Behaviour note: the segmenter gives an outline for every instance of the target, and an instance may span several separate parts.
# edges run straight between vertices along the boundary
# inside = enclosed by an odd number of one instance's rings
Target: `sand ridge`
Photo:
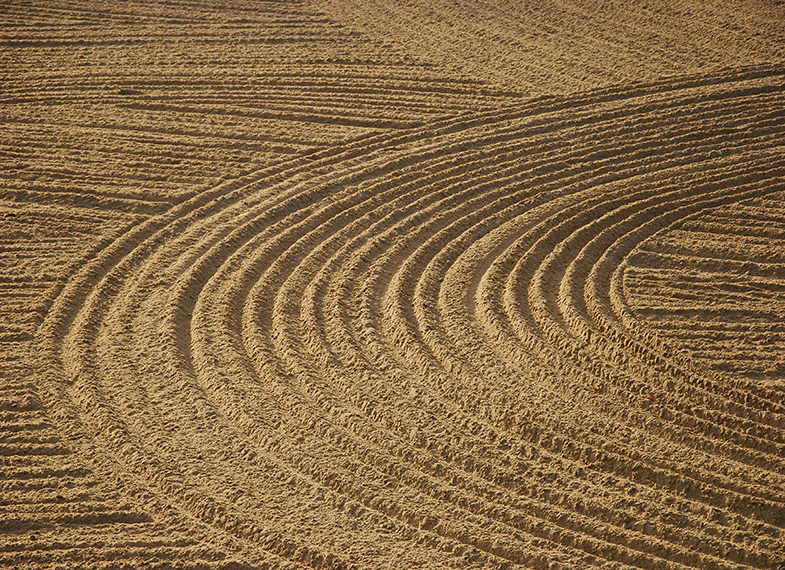
[[[785,227],[782,26],[776,3],[703,4],[690,14],[667,3],[612,3],[590,18],[581,2],[537,6],[500,2],[346,2],[121,3],[9,5],[3,14],[2,162],[2,398],[0,402],[0,563],[18,568],[777,568],[785,563],[785,349],[782,333]],[[526,24],[548,37],[521,34]],[[611,61],[595,63],[604,48]]]

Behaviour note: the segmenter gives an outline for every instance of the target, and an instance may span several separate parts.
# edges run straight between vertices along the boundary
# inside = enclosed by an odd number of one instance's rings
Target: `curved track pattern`
[[[147,220],[102,251],[66,284],[37,333],[52,413],[93,437],[93,462],[122,474],[123,483],[153,517],[184,516],[205,533],[218,531],[265,555],[268,564],[316,567],[442,566],[555,568],[771,568],[785,562],[785,409],[782,376],[770,375],[768,383],[725,372],[680,350],[656,327],[659,313],[640,304],[646,279],[660,279],[649,304],[666,304],[679,280],[662,274],[681,243],[696,243],[678,232],[707,231],[711,224],[737,224],[734,208],[750,213],[737,234],[755,236],[748,227],[769,227],[768,248],[743,248],[755,291],[782,306],[783,268],[781,218],[766,226],[767,204],[783,204],[783,70],[761,68],[699,79],[604,91],[452,120],[329,149],[277,172],[238,180]],[[694,261],[691,275],[730,274],[734,268]],[[776,330],[781,311],[755,313]],[[705,286],[712,291],[734,282],[730,276]],[[669,322],[678,335],[696,330]]]
[[[762,2],[628,2],[513,3],[493,0],[445,2],[262,1],[6,2],[0,14],[0,568],[466,568],[724,570],[785,568],[785,79],[782,5]]]

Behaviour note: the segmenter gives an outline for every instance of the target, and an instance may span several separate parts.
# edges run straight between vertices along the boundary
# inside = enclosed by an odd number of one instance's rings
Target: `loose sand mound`
[[[777,2],[606,3],[413,2],[330,0],[322,3],[226,1],[222,6],[168,2],[10,2],[0,9],[1,114],[0,275],[0,567],[305,568],[507,568],[780,569],[785,563],[785,11]]]

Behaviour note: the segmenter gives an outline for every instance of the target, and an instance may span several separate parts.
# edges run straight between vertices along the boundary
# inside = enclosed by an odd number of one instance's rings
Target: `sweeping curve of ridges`
[[[784,199],[785,70],[753,68],[505,107],[348,143],[252,173],[182,202],[117,239],[63,285],[38,333],[40,368],[52,412],[92,442],[94,462],[121,474],[130,493],[156,516],[174,508],[200,529],[237,538],[271,567],[380,567],[393,559],[398,567],[653,568],[772,568],[785,562],[785,421],[782,377],[760,381],[691,356],[656,328],[665,310],[645,312],[641,292],[668,260],[655,254],[707,214],[753,212]],[[782,303],[785,233],[770,240],[776,254],[749,260],[773,303]],[[658,298],[666,304],[668,285],[661,278]],[[694,311],[691,331],[698,331],[702,317]],[[715,263],[711,278],[721,280],[724,269]]]

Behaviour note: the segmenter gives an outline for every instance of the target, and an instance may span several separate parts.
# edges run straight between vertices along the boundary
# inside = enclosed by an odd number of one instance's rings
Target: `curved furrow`
[[[202,247],[203,247],[203,246],[202,245]]]
[[[76,437],[93,442],[88,461],[120,476],[135,501],[159,519],[263,566],[379,567],[393,555],[401,567],[426,564],[547,568],[762,568],[781,562],[783,499],[781,409],[774,392],[727,383],[634,328],[639,318],[624,298],[623,269],[642,241],[711,208],[772,194],[782,181],[780,71],[761,69],[535,101],[386,133],[367,133],[351,142],[301,155],[192,196],[139,224],[92,259],[62,287],[38,333],[43,378],[56,415]],[[346,90],[338,79],[318,88]],[[174,102],[178,113],[199,101]]]
[[[747,441],[748,445],[774,455],[782,454],[777,448],[769,448],[766,439],[778,444],[783,436],[778,428],[784,422],[775,408],[780,406],[774,402],[775,415],[767,414],[748,395],[737,389],[730,391],[702,378],[695,379],[657,354],[653,354],[608,317],[612,314],[609,292],[602,288],[610,285],[613,272],[638,243],[676,221],[690,215],[691,210],[700,211],[717,205],[704,202],[659,214],[639,216],[623,220],[629,230],[622,233],[615,227],[604,228],[571,263],[561,284],[559,303],[561,312],[575,337],[586,342],[592,340],[597,352],[618,366],[639,370],[625,355],[632,351],[635,359],[653,366],[657,371],[665,373],[670,380],[650,374],[647,379],[653,393],[657,391],[657,401],[665,403],[673,409],[679,404],[667,394],[677,391],[689,396],[691,401],[698,402],[716,411],[711,421],[726,425],[739,433],[755,425],[761,434]],[[756,191],[764,195],[773,191],[769,184]],[[596,333],[608,337],[610,342],[592,337]],[[752,167],[771,166],[770,160]],[[735,192],[730,201],[736,201],[742,197]],[[689,385],[676,387],[675,381],[685,382]],[[637,371],[638,377],[647,377],[643,371]],[[589,246],[595,251],[589,253]]]
[[[515,291],[519,291],[524,288],[522,285],[514,284],[512,290]],[[531,333],[527,332],[532,328],[524,328],[524,325],[519,325],[520,329],[526,334],[530,335]],[[522,309],[517,309],[519,310],[514,311],[514,315],[517,317],[518,314],[521,314]],[[551,246],[549,245],[544,245],[544,251],[549,251]],[[509,295],[514,301],[515,297],[515,293]],[[532,269],[528,271],[533,274],[533,272],[536,270]],[[531,326],[536,326],[532,320],[531,322]],[[523,267],[523,264],[519,264],[519,268]],[[524,272],[521,268],[520,273]],[[552,227],[552,223],[548,225]],[[604,380],[608,380],[607,376]],[[535,265],[538,262],[534,261]],[[553,235],[557,234],[555,231]],[[557,236],[555,239],[559,239]],[[531,289],[530,292],[531,295]]]
[[[305,366],[301,366],[297,367],[295,363],[300,355],[301,351],[299,345],[298,339],[294,338],[289,346],[281,346],[286,340],[286,323],[297,322],[291,314],[284,314],[279,322],[275,324],[275,316],[269,317],[274,323],[273,329],[283,331],[281,335],[267,342],[279,346],[271,346],[268,350],[268,358],[272,358],[269,353],[281,353],[288,363],[288,368],[294,367],[294,371],[287,375],[285,371],[280,372],[293,380],[296,378],[300,381],[298,382],[302,387],[300,391],[302,396],[297,400],[300,401],[304,398],[302,402],[302,408],[308,405],[307,401],[311,402],[310,406],[317,405],[329,411],[331,415],[334,415],[340,418],[342,416],[351,418],[353,410],[340,411],[341,407],[340,400],[333,395],[320,388],[321,384],[311,371]],[[260,299],[264,297],[269,297],[273,293],[265,293],[271,285],[266,285],[264,289],[260,288],[252,295],[254,299]],[[303,255],[313,247],[309,244],[305,244],[299,248],[289,248],[286,253],[293,252],[297,256],[296,249],[300,251],[299,255]],[[261,309],[261,307],[252,300],[252,306],[256,305],[253,313],[257,315],[255,319],[262,319],[264,312],[270,311],[269,302],[266,311]],[[274,264],[280,263],[284,268],[288,262],[288,264],[294,263],[291,260],[279,258]],[[378,462],[383,459],[379,457],[374,458],[373,454],[370,454],[368,462],[371,463]],[[258,351],[262,340],[255,338],[254,345],[254,349]],[[301,420],[312,425],[315,420],[305,417]],[[296,284],[294,290],[302,290],[304,284]],[[278,278],[282,279],[283,270],[278,270]],[[466,540],[475,541],[470,539],[471,533],[464,535]],[[321,232],[325,231],[324,226],[319,226],[317,231]],[[339,218],[350,211],[340,209],[344,213],[337,217]],[[258,363],[261,359],[257,352],[255,356]],[[301,414],[306,413],[303,408],[297,411]],[[413,478],[410,483],[417,484],[417,479]],[[387,470],[392,469],[395,473],[396,467],[390,466]],[[260,283],[266,282],[267,273]],[[378,434],[374,436],[378,441],[380,437]],[[354,430],[362,429],[353,425]],[[283,296],[279,294],[275,299],[279,299]],[[291,283],[291,275],[289,279],[286,283]],[[344,441],[343,446],[350,445]],[[410,473],[409,476],[411,479],[414,475]],[[274,314],[277,308],[276,306],[273,310]],[[269,361],[264,364],[269,366]],[[322,431],[316,427],[312,428]],[[356,449],[354,453],[359,453]],[[341,443],[340,438],[337,442]],[[256,329],[260,331],[265,329]],[[421,212],[417,212],[421,216]],[[319,255],[315,253],[311,255]]]
[[[185,237],[175,241],[182,242],[187,254],[189,247],[193,247],[192,243],[196,243],[196,247],[195,251],[191,252],[186,256],[176,254],[177,249],[174,250],[174,255],[171,251],[167,251],[159,257],[163,257],[163,259],[154,259],[150,264],[151,268],[148,272],[143,272],[142,277],[144,277],[144,273],[153,274],[162,277],[165,281],[165,276],[160,275],[161,262],[165,266],[171,263],[171,268],[169,271],[175,275],[175,280],[182,270],[182,265],[184,262],[186,266],[199,258],[204,252],[209,250],[211,243],[221,242],[220,237],[224,237],[234,226],[233,224],[224,224],[225,229],[221,232],[218,232],[218,236],[211,239],[204,243]],[[216,513],[216,508],[210,505],[208,500],[206,503],[203,496],[201,501],[190,505],[191,508],[195,508],[199,514],[208,520],[220,524],[225,524],[227,521],[217,518],[221,516],[220,511]],[[211,411],[212,406],[206,403],[200,394],[201,390],[199,387],[190,386],[187,382],[175,386],[179,390],[186,393],[191,392],[192,403],[198,403],[201,399],[203,408],[200,413],[204,415],[216,414]],[[188,292],[190,285],[193,281],[187,277],[175,283],[175,292],[174,294],[181,297]],[[176,360],[172,363],[172,349],[167,349],[164,345],[163,360],[165,362],[169,361],[169,365],[177,370],[182,363]],[[177,324],[170,322],[177,318],[177,312],[180,307],[180,303],[174,303],[170,305],[174,308],[174,315],[170,314],[169,318],[164,320],[164,325],[169,321],[169,326],[175,328],[175,337],[176,335]],[[153,332],[157,332],[167,340],[170,338],[166,326],[163,326],[153,330]],[[176,478],[182,481],[184,477],[177,477],[171,473],[167,475],[168,492],[174,493],[170,480]],[[290,549],[290,545],[286,541],[281,545],[276,545],[274,539],[270,547],[272,548],[279,546],[282,550],[279,551],[283,553]],[[259,540],[259,531],[253,530],[242,529],[246,535],[253,536]],[[177,424],[189,425],[189,418],[184,418],[179,422],[174,418],[169,418]],[[175,353],[182,349],[181,343],[173,340]],[[225,252],[225,246],[220,243],[212,248],[221,251],[222,246]],[[123,429],[123,426],[119,426],[118,428],[110,430],[110,434],[113,431],[128,431]],[[267,223],[265,218],[261,222],[257,220],[257,225]],[[161,397],[166,396],[169,389],[168,388],[163,395],[159,394],[156,396]],[[195,271],[191,271],[191,273],[196,273],[198,279],[198,266]],[[286,210],[286,205],[279,210]],[[147,339],[154,343],[155,339]],[[236,520],[231,522],[236,525]],[[231,238],[228,243],[232,243]],[[157,300],[153,296],[153,301]],[[188,502],[187,495],[185,501]],[[127,382],[128,378],[123,380]],[[190,421],[194,421],[191,417]],[[145,319],[140,319],[144,322]]]
[[[348,394],[347,396],[353,401],[361,402],[366,414],[371,414],[372,418],[377,421],[382,420],[388,427],[394,421],[401,423],[401,419],[400,415],[397,420],[393,420],[394,416],[383,409],[386,405],[384,400],[378,400],[378,390],[366,391],[360,394]],[[452,469],[447,465],[441,463],[423,466],[426,468],[430,467],[430,471],[434,472],[444,479],[460,480],[466,476],[462,473],[451,473]],[[538,526],[533,526],[529,523],[525,529],[540,536],[553,537],[554,529],[541,528],[541,522]],[[459,455],[453,455],[449,458],[453,462],[469,463],[469,455],[464,455],[463,459]],[[346,371],[336,363],[336,369],[333,374],[338,377],[346,374]],[[320,361],[326,369],[330,367],[324,361],[335,360],[336,356],[331,354],[330,356],[325,355],[324,360]],[[452,431],[449,425],[443,425],[442,437],[449,437],[447,432]],[[390,451],[394,453],[401,453],[400,444],[395,443]],[[477,469],[473,469],[477,475],[482,476],[483,469],[480,464]],[[398,429],[399,433],[410,440],[410,433]],[[390,440],[383,438],[379,440],[378,445],[390,446],[384,443]],[[481,490],[476,485],[472,485],[474,494],[481,493]],[[329,354],[329,348],[320,343],[320,346],[326,349],[327,354]],[[407,457],[410,461],[414,459],[411,454],[407,454]],[[318,329],[312,329],[313,335],[318,334]],[[487,496],[493,497],[496,493],[489,493],[486,491]],[[530,507],[524,510],[537,513]],[[427,426],[420,426],[416,429],[427,429]],[[452,500],[461,500],[459,495]],[[401,398],[401,393],[395,397]],[[355,250],[353,246],[349,251]],[[385,390],[381,386],[379,390]],[[415,428],[409,428],[410,431]],[[494,466],[496,469],[500,466]],[[359,371],[361,375],[363,371]],[[366,379],[368,375],[366,371]]]
[[[552,510],[549,513],[547,509],[537,514],[543,515],[555,521],[557,525],[566,528],[571,528],[578,530],[582,533],[589,532],[599,537],[604,541],[618,544],[622,544],[629,547],[642,548],[644,552],[648,551],[649,556],[645,558],[650,563],[652,563],[651,553],[653,552],[651,545],[643,545],[633,537],[623,535],[627,534],[622,530],[610,530],[607,528],[592,529],[588,531],[580,523],[587,523],[573,514],[571,516],[567,514],[569,511],[560,513]],[[487,420],[498,425],[503,429],[517,422],[508,418],[503,410],[495,409],[489,417],[480,409],[475,406],[465,406],[481,416],[485,415]],[[639,553],[622,553],[626,549],[622,546],[613,558],[616,559],[627,557],[631,564],[640,564],[634,560],[642,560]],[[592,544],[592,541],[578,539],[575,541],[590,553],[597,553],[596,549],[596,543]],[[412,349],[410,344],[408,355],[407,353],[408,361],[412,361],[417,355],[416,350]],[[578,466],[574,465],[568,471],[575,472],[579,473],[583,470]],[[558,490],[554,493],[548,493],[548,500],[550,503],[552,495],[559,495]],[[666,559],[674,557],[673,551],[665,555]],[[509,487],[519,493],[522,492],[514,485]],[[510,444],[514,447],[521,444],[513,440]],[[656,549],[659,555],[663,554],[661,548]],[[406,343],[399,338],[398,343],[405,345]],[[428,327],[426,326],[423,332],[427,335]],[[689,558],[682,553],[681,559]],[[708,562],[705,560],[699,564],[703,565]],[[599,515],[595,510],[595,517]],[[595,525],[586,525],[590,528]],[[431,377],[435,374],[432,370]],[[620,528],[623,526],[617,522]],[[570,523],[566,521],[573,519]],[[619,521],[618,517],[610,517],[615,518]],[[497,399],[495,403],[499,403]]]
[[[123,426],[118,426],[115,428],[110,428],[106,430],[108,434],[109,433],[113,434],[113,436],[117,434],[115,432],[121,433],[125,431]],[[150,248],[148,245],[146,248],[142,248],[142,255],[146,254]],[[92,319],[95,323],[97,321],[99,317],[97,316]],[[111,281],[105,285],[107,287],[111,287]],[[96,400],[100,400],[101,399],[99,395],[96,395]],[[172,233],[177,231],[176,229],[167,235],[172,235]],[[80,372],[86,373],[88,372],[84,370]],[[115,279],[119,280],[121,279],[116,277]],[[97,309],[93,308],[92,310],[94,311]],[[86,389],[84,386],[82,390]],[[114,281],[115,284],[118,281]],[[85,405],[87,406],[85,407],[91,407],[89,406]],[[103,282],[106,283],[106,280]],[[82,341],[83,343],[86,341]],[[108,415],[110,414],[105,414]]]
[[[783,81],[782,6],[713,0],[687,8],[665,0],[597,6],[581,0],[512,7],[496,0],[386,2],[222,0],[221,5],[179,0],[130,3],[8,0],[0,11],[0,554],[0,566],[17,568],[364,568],[765,570],[785,565],[784,334]]]
[[[547,331],[546,335],[553,344],[559,344],[563,345],[570,342],[569,338],[559,333],[559,328],[564,324],[551,319],[550,315],[559,312],[552,306],[556,304],[556,295],[552,295],[552,299],[548,302],[541,279],[544,274],[551,280],[559,281],[563,273],[553,267],[555,256],[539,267],[538,272],[534,277],[535,282],[528,295],[537,297],[532,311],[536,316],[540,328]],[[615,212],[613,217],[609,221],[607,216],[598,219],[597,224],[614,224],[618,221],[633,217],[634,209],[631,213],[630,208],[625,208]],[[764,446],[761,450],[777,456],[779,452],[776,447],[767,449],[761,442],[757,443],[753,440],[747,444],[754,449]],[[647,386],[641,384],[635,385],[625,384],[623,380],[615,381],[626,389],[633,392],[639,392]],[[658,209],[663,210],[678,207],[679,203],[666,203]],[[593,360],[589,355],[585,361],[585,365],[591,367]],[[517,292],[525,287],[518,281],[515,286]],[[576,239],[582,243],[590,241],[579,235]],[[579,354],[578,350],[571,351],[567,348],[562,348],[565,352]],[[656,210],[648,210],[644,216],[656,214]],[[611,372],[600,375],[609,381]],[[564,249],[570,248],[569,241],[564,241]],[[591,333],[589,333],[589,341],[594,344],[598,341],[591,338]],[[589,217],[594,217],[596,213],[590,213]],[[746,462],[752,461],[750,456]],[[677,213],[684,214],[683,210]],[[654,200],[660,200],[659,196]],[[710,201],[707,205],[712,205]]]
[[[384,401],[378,401],[376,402],[373,401],[369,402],[364,402],[367,413],[371,413],[370,410],[373,410],[372,414],[373,414],[374,419],[381,417],[385,415],[384,411],[379,409],[380,407],[384,405]],[[544,532],[552,532],[554,531],[535,527],[536,530],[533,532],[540,534]],[[454,462],[458,458],[452,455],[451,460]],[[400,398],[404,394],[399,394],[395,397]],[[449,473],[442,475],[448,477],[450,477]],[[447,430],[451,429],[447,426],[443,427]],[[443,431],[441,436],[447,436]],[[481,470],[481,469],[477,471],[479,475]],[[495,466],[497,469],[499,468]]]

